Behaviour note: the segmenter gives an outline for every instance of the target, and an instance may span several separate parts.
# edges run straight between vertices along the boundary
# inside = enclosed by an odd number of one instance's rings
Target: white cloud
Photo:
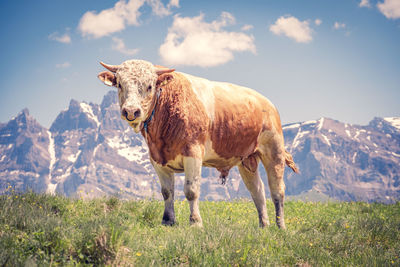
[[[347,26],[346,25],[345,23],[335,22],[333,26],[333,28],[336,30],[343,29]]]
[[[124,41],[122,39],[115,37],[112,38],[113,42],[112,49],[116,51],[118,51],[122,53],[123,54],[132,56],[133,55],[138,54],[136,53],[140,50],[138,49],[130,49],[126,48]]]
[[[160,17],[170,15],[171,13],[171,8],[174,7],[179,7],[179,0],[171,0],[168,4],[166,8],[163,3],[159,0],[146,0],[146,1],[150,6],[152,9],[153,13]]]
[[[318,19],[315,19],[314,23],[316,23],[314,24],[318,26],[322,24],[322,20],[317,18]]]
[[[71,38],[69,33],[68,32],[62,35],[61,36],[58,32],[54,32],[48,36],[49,39],[55,41],[62,43],[68,44],[71,43]],[[66,30],[69,31],[69,29]]]
[[[370,2],[368,1],[370,0],[361,0],[360,4],[359,2],[359,7],[366,7],[370,8],[371,6]]]
[[[165,7],[161,0],[130,0],[126,2],[125,0],[120,0],[111,8],[103,10],[98,13],[95,11],[89,11],[84,14],[80,20],[78,28],[82,35],[90,37],[97,38],[110,35],[110,34],[124,30],[129,25],[138,26],[141,13],[139,10],[144,4],[148,4],[151,8],[153,13],[159,16],[164,16],[172,14],[170,10],[173,7],[179,7],[179,0],[171,0],[169,4]]]
[[[179,4],[179,0],[170,0],[169,4],[168,4],[167,8],[175,7],[179,8],[180,7]]]
[[[57,64],[56,63],[56,68],[67,68],[71,66],[72,65],[68,62],[63,62],[65,63]]]
[[[241,30],[243,31],[247,31],[253,29],[254,28],[253,25],[248,24],[244,24],[246,25],[242,26]]]
[[[233,59],[234,57],[233,52],[241,52],[245,51],[256,52],[253,36],[240,32],[230,32],[223,29],[224,27],[235,24],[235,19],[233,15],[227,12],[222,12],[220,18],[209,23],[204,21],[204,14],[194,17],[181,17],[175,14],[172,26],[168,29],[168,33],[163,43],[159,49],[160,56],[165,64],[172,65],[186,65],[206,67],[221,65]]]
[[[384,2],[379,2],[377,5],[377,6],[380,11],[386,18],[391,19],[399,19],[400,17],[400,1],[398,0],[384,0]]]
[[[309,21],[299,21],[296,17],[290,16],[282,16],[276,20],[275,24],[271,25],[268,30],[277,35],[284,35],[300,43],[308,43],[312,41],[312,30],[309,26]]]
[[[121,30],[125,29],[126,25],[139,25],[138,19],[140,15],[139,8],[144,4],[144,0],[131,0],[128,2],[121,0],[115,4],[113,8],[103,10],[98,14],[94,11],[89,11],[84,14],[81,19],[78,27],[81,32],[83,36],[90,36],[95,38],[99,38]]]

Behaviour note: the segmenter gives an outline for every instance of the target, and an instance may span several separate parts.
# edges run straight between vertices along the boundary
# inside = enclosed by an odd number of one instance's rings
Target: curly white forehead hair
[[[117,83],[120,83],[123,88],[129,88],[133,84],[137,85],[137,86],[142,88],[155,83],[157,78],[157,74],[155,68],[152,63],[144,60],[127,60],[120,65],[116,73]]]

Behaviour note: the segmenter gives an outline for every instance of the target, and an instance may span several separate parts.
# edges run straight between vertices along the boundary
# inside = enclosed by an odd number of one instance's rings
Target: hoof
[[[286,229],[285,223],[277,223],[278,228],[283,230],[287,230]]]
[[[286,230],[286,226],[284,225],[280,226],[277,227],[281,228],[279,229]]]
[[[190,217],[190,225],[193,227],[197,227],[202,228],[203,226],[202,219],[198,217],[192,218],[194,217]]]
[[[175,223],[175,221],[170,221],[162,220],[162,225],[169,226],[173,226]]]
[[[162,225],[171,226],[175,224],[175,216],[174,212],[164,212],[162,220]]]
[[[267,216],[261,216],[263,217],[259,217],[259,227],[262,228],[269,227],[270,225],[270,224],[269,220]]]
[[[268,222],[260,222],[259,225],[260,229],[261,228],[269,227],[270,225],[270,223]]]

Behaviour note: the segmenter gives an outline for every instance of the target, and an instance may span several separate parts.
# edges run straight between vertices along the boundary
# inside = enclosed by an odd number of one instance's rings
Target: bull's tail
[[[292,155],[287,151],[285,149],[285,161],[286,165],[292,169],[295,173],[299,173],[299,171],[295,163],[294,163]]]

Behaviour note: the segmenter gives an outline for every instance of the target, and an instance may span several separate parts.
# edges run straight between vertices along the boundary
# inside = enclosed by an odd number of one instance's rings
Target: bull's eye
[[[147,91],[151,91],[152,87],[150,84],[147,89]]]

